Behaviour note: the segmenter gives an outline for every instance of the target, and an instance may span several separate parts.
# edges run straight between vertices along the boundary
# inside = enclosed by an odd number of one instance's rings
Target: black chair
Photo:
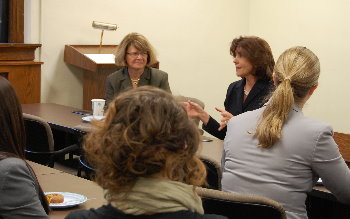
[[[206,167],[207,175],[206,180],[207,184],[202,186],[203,187],[211,189],[220,190],[221,190],[221,185],[222,171],[219,163],[212,159],[208,157],[201,155],[200,158],[200,160],[204,163]]]
[[[89,180],[92,178],[94,173],[95,173],[95,169],[91,167],[85,158],[84,155],[80,155],[78,159],[79,161],[79,165],[78,169],[77,176],[85,178]],[[82,172],[84,172],[84,177],[82,176]]]
[[[279,203],[271,199],[264,197],[251,195],[239,194],[230,193],[221,191],[197,187],[196,190],[199,195],[202,199],[203,208],[206,214],[213,214],[222,215],[227,217],[231,219],[251,219],[264,218],[271,219],[286,219],[286,215],[283,206]]]
[[[32,115],[23,113],[23,117],[25,126],[26,134],[26,146],[25,153],[26,159],[51,167],[53,167],[56,160],[63,157],[67,154],[75,152],[79,150],[79,145],[75,144],[63,148],[59,150],[55,150],[54,140],[51,128],[48,123],[41,118],[37,116]]]

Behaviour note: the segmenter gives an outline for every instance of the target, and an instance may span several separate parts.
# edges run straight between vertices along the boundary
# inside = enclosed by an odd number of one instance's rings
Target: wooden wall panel
[[[10,0],[9,3],[9,31],[8,42],[11,43],[23,43],[24,41],[24,0]]]
[[[100,69],[99,68],[97,72],[93,72],[86,70],[84,71],[83,92],[83,109],[88,110],[92,110],[91,98],[92,99],[96,99],[100,98],[105,99],[105,82],[108,75],[116,71],[118,68],[113,69],[109,68],[107,69]]]
[[[6,77],[14,88],[19,99],[22,104],[31,103],[40,103],[41,81],[41,66],[42,62],[21,62],[21,65],[7,65],[3,63],[0,63],[0,74]]]
[[[34,61],[35,57],[35,49],[42,46],[39,44],[34,44],[12,43],[5,44],[0,44],[0,76],[7,78],[14,88],[22,104],[29,103],[40,103],[41,79],[41,66],[43,62]]]

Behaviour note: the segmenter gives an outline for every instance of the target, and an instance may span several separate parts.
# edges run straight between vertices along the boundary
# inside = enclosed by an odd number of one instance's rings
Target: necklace
[[[131,79],[130,77],[132,84],[132,86],[135,87],[138,85],[140,78],[136,79]]]
[[[248,96],[250,91],[247,91],[245,88],[244,90],[244,95]]]

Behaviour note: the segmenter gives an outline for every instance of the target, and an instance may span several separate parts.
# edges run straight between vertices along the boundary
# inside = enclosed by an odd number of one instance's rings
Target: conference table
[[[66,130],[69,132],[73,132],[86,133],[93,129],[93,127],[90,122],[85,122],[82,118],[90,113],[77,108],[51,103],[41,103],[37,104],[22,104],[22,109],[23,113],[31,114],[40,117],[49,123],[52,129]],[[205,156],[210,157],[216,161],[220,163],[222,153],[223,145],[221,140],[206,138],[211,140],[208,142],[203,142],[202,146],[199,153]]]
[[[71,107],[58,104],[50,103],[41,103],[37,104],[22,104],[22,109],[23,113],[31,114],[38,116],[42,118],[49,123],[52,128],[66,131],[71,132],[76,131],[85,132],[89,130],[92,126],[88,123],[87,123],[82,120],[83,114],[89,115],[90,111],[85,111],[78,108]]]
[[[38,178],[45,192],[64,191],[76,193],[80,193],[88,197],[89,200],[85,203],[77,207],[71,209],[55,210],[52,213],[52,218],[61,218],[71,210],[82,209],[88,209],[92,207],[98,207],[105,203],[103,196],[103,190],[91,181],[47,167],[38,164],[32,163],[34,169],[38,175]],[[80,110],[82,109],[51,103],[40,103],[38,104],[22,104],[22,108],[23,112],[41,117],[48,122],[53,129],[66,130],[69,132],[75,132],[86,133],[92,130],[93,126],[89,122],[84,122],[82,118],[91,112]],[[217,138],[204,137],[205,139],[209,139],[209,142],[202,142],[200,149],[199,154],[212,159],[220,164],[223,148],[223,141],[216,139]],[[326,205],[333,204],[336,211],[340,211],[344,212],[344,208],[348,212],[348,207],[338,203],[332,193],[323,186],[315,186],[309,196],[310,201],[315,203],[315,199],[328,201]],[[314,205],[312,205],[314,211],[316,211]],[[341,218],[339,215],[333,218]],[[339,210],[339,204],[341,209]]]
[[[53,219],[61,219],[65,217],[68,213],[75,210],[84,209],[96,208],[106,203],[103,194],[104,194],[102,188],[92,181],[70,174],[66,173],[62,171],[39,164],[29,161],[28,162],[33,169],[44,192],[66,192],[75,193],[83,195],[87,197],[87,201],[79,205],[68,208],[62,208],[54,209],[49,213],[49,217]]]

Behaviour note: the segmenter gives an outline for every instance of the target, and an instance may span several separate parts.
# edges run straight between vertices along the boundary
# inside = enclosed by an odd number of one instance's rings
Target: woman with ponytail
[[[332,127],[325,123],[304,116],[302,112],[303,107],[318,86],[318,80],[320,73],[320,64],[316,55],[305,47],[292,47],[281,54],[274,68],[273,78],[276,88],[269,100],[262,108],[236,116],[229,121],[224,146],[222,187],[224,191],[253,194],[268,197],[283,204],[287,214],[288,219],[307,219],[305,204],[307,195],[312,189],[319,177],[323,180],[324,185],[332,192],[339,201],[350,204],[350,172],[340,153],[337,145],[334,140]]]
[[[40,219],[48,218],[47,214],[49,210],[48,204],[42,190],[32,169],[26,162],[24,157],[25,141],[25,131],[21,107],[15,92],[9,82],[4,78],[0,76],[0,126],[1,130],[0,135],[0,218],[4,218],[29,219],[33,218]]]

